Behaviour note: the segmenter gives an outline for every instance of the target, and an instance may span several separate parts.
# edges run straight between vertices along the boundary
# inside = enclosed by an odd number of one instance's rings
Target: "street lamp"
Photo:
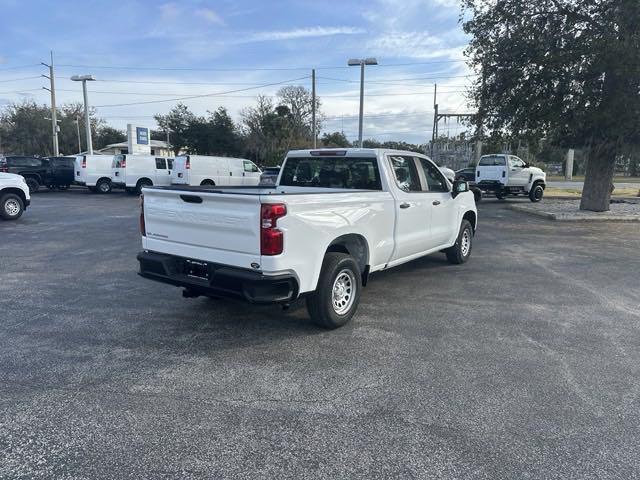
[[[360,89],[360,100],[359,123],[359,147],[362,148],[363,146],[363,113],[364,91],[364,73],[365,65],[378,65],[376,58],[369,57],[371,58],[359,59],[348,59],[348,66],[360,66],[361,70]]]
[[[93,152],[91,134],[90,118],[89,117],[88,102],[86,82],[89,81],[95,81],[95,78],[91,75],[75,75],[71,77],[71,81],[78,81],[82,82],[83,89],[84,103],[85,125],[86,133],[87,153],[92,156]]]

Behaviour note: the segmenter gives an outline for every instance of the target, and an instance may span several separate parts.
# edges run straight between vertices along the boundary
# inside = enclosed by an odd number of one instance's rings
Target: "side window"
[[[163,158],[157,158],[155,159],[156,163],[156,169],[166,169],[166,160]]]
[[[419,176],[414,161],[414,157],[408,156],[399,156],[393,155],[389,157],[396,179],[396,181],[400,189],[406,192],[418,192],[422,191]]]
[[[510,167],[513,168],[524,168],[524,162],[520,159],[519,158],[514,156],[510,156],[509,159]]]
[[[419,158],[420,163],[427,181],[428,189],[431,192],[448,192],[448,187],[447,182],[445,178],[437,167],[431,162],[423,158]]]
[[[168,169],[173,170],[174,166],[174,159],[167,159]]]
[[[246,172],[254,173],[252,172],[258,172],[258,169],[254,163],[250,161],[245,160],[243,161],[244,171]]]

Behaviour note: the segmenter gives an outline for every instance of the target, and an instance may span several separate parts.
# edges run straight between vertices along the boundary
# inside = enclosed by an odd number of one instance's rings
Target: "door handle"
[[[400,204],[400,208],[402,209],[406,209],[410,207],[411,206],[410,204],[405,202],[405,203]]]
[[[432,206],[433,205],[435,206],[440,205],[441,202],[437,200],[436,200],[432,202]]]

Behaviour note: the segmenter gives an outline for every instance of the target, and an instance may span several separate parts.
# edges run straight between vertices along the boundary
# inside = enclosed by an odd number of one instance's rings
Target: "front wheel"
[[[529,197],[530,201],[536,203],[541,201],[543,197],[544,191],[544,189],[541,184],[535,184],[529,193]]]
[[[19,218],[22,214],[24,210],[24,203],[21,198],[17,195],[12,193],[8,193],[0,197],[0,215],[3,219],[8,220],[15,220]]]
[[[146,179],[142,179],[137,182],[135,189],[135,193],[139,195],[142,194],[142,189],[146,187],[150,187],[154,185],[153,184],[150,180]]]
[[[468,220],[463,220],[459,232],[456,242],[453,246],[445,250],[448,261],[453,264],[461,264],[466,262],[470,256],[472,248],[473,238],[473,228]]]
[[[325,256],[316,291],[307,297],[307,309],[312,320],[317,324],[325,328],[332,329],[342,326],[350,320],[356,312],[359,301],[362,284],[360,269],[354,258],[347,254],[335,252],[328,252]]]

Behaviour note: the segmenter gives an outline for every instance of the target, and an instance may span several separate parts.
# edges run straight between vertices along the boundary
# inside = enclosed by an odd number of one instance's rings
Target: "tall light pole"
[[[92,145],[91,132],[90,119],[89,115],[88,100],[86,82],[89,81],[95,81],[95,78],[91,75],[75,75],[71,77],[71,81],[81,81],[83,88],[84,105],[85,123],[86,135],[87,151],[89,155],[93,155],[93,149]]]
[[[362,148],[363,146],[363,114],[364,92],[364,75],[365,65],[378,65],[376,58],[371,58],[359,59],[348,59],[348,66],[360,66],[361,70],[360,89],[360,98],[359,121],[359,147]]]

